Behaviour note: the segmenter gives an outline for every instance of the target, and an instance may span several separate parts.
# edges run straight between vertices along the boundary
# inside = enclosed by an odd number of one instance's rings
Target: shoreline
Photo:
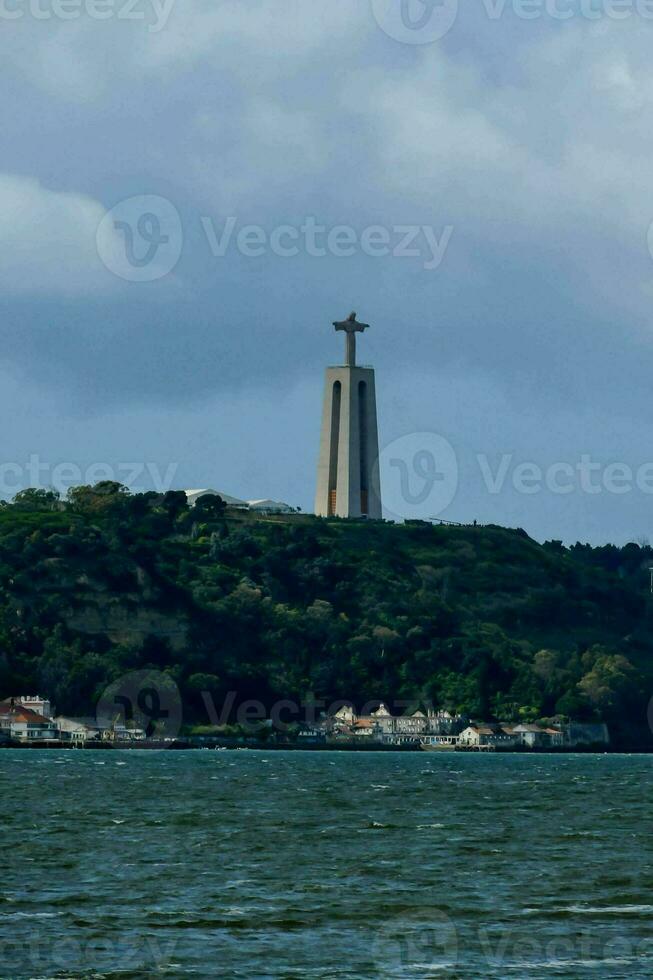
[[[434,750],[419,744],[413,745],[365,745],[329,743],[314,743],[305,745],[293,743],[245,742],[231,743],[221,740],[208,744],[199,744],[183,739],[172,741],[146,740],[138,742],[126,742],[114,741],[94,744],[64,743],[54,741],[12,742],[0,742],[0,749],[35,750],[92,751],[102,752],[110,751],[267,751],[364,753],[377,754],[391,753],[423,753],[431,755],[452,755],[456,754],[489,755],[604,755],[608,754],[629,755],[653,755],[653,748],[640,746],[632,749],[602,745],[549,747],[545,748],[514,747],[510,748],[492,748],[460,747],[442,748]]]

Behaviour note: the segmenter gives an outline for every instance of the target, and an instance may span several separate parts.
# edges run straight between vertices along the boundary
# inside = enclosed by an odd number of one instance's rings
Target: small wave
[[[623,904],[625,905],[599,906],[587,906],[575,905],[564,907],[559,910],[578,914],[594,914],[598,913],[611,914],[649,914],[653,912],[653,905],[647,904]]]
[[[568,914],[581,915],[650,915],[653,911],[653,905],[647,904],[632,904],[597,906],[586,906],[575,904],[573,905],[547,908],[543,907],[538,908],[527,907],[522,910],[523,915],[555,916]]]
[[[535,968],[540,969],[550,969],[554,970],[567,969],[577,966],[586,969],[590,969],[603,966],[628,966],[635,962],[639,962],[639,957],[627,957],[615,958],[607,957],[609,958],[593,959],[587,960],[581,959],[573,960],[557,959],[538,961],[528,961],[528,966],[530,970]],[[523,959],[514,964],[508,963],[503,963],[503,969],[510,970],[523,970],[525,965]]]
[[[65,913],[61,912],[29,912],[17,911],[15,912],[3,913],[3,918],[39,919],[52,918],[60,917]]]

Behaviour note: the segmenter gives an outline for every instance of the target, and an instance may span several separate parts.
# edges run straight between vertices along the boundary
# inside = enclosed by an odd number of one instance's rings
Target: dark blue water
[[[0,906],[0,977],[5,978],[144,978],[155,977],[296,978],[584,978],[653,977],[651,826],[652,757],[536,756],[433,754],[355,754],[248,752],[115,752],[1,751],[0,756],[2,883]]]

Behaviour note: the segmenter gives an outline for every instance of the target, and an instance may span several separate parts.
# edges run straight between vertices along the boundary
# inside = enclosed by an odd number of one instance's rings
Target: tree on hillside
[[[194,512],[195,516],[198,521],[204,521],[219,520],[223,518],[226,508],[226,503],[218,494],[206,494],[198,499],[194,508]]]
[[[93,514],[102,514],[112,509],[125,497],[129,495],[129,489],[116,481],[104,480],[92,486],[86,485],[69,488],[67,498],[73,509],[82,513]]]
[[[60,502],[60,495],[55,489],[32,488],[28,488],[18,492],[13,499],[13,506],[18,509],[28,511],[53,510],[57,508]]]
[[[633,666],[627,658],[622,655],[609,652],[598,644],[584,655],[583,660],[585,664],[592,663],[591,669],[584,675],[578,684],[578,689],[588,702],[600,712],[606,712],[620,707],[634,691],[635,672]]]

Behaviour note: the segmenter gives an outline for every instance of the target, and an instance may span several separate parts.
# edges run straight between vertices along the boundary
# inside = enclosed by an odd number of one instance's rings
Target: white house
[[[0,728],[12,738],[22,741],[30,741],[38,739],[54,740],[60,737],[52,719],[47,718],[27,708],[17,705],[7,705],[3,703],[0,707]]]
[[[438,734],[447,735],[454,734],[454,730],[458,730],[464,728],[468,719],[458,714],[454,715],[446,709],[442,710],[436,710],[429,708],[427,713],[428,719],[428,731],[433,734]]]
[[[551,744],[551,738],[543,728],[534,724],[521,724],[514,727],[513,731],[519,737],[521,744],[531,748],[536,747],[543,747]]]
[[[262,499],[260,500],[252,500],[248,501],[249,510],[256,513],[267,514],[290,514],[297,513],[296,509],[287,503],[270,499]]]
[[[13,699],[15,704],[18,704],[35,712],[48,719],[52,718],[52,710],[50,701],[37,695],[33,696],[19,696]]]
[[[334,714],[333,718],[336,723],[348,725],[352,725],[357,717],[355,710],[351,704],[344,704]]]
[[[394,718],[385,704],[381,703],[377,709],[373,710],[370,714],[370,719],[376,727],[379,732],[383,734],[388,734],[394,731]]]
[[[549,737],[551,745],[559,747],[565,745],[565,735],[562,730],[554,728],[548,728],[544,731]]]
[[[353,733],[356,737],[372,738],[375,734],[375,727],[372,721],[368,719],[362,718],[353,723],[352,727]]]
[[[486,724],[480,723],[470,725],[461,732],[458,738],[458,745],[470,748],[493,748],[502,747],[506,748],[519,743],[519,737],[510,727],[493,724]]]
[[[478,747],[484,744],[488,744],[487,740],[493,735],[492,730],[484,726],[474,725],[470,725],[461,732],[459,736],[458,742],[461,746],[474,747]]]
[[[84,742],[88,739],[92,739],[97,737],[96,733],[92,731],[85,723],[79,720],[67,718],[63,716],[58,716],[54,719],[54,723],[59,733],[61,741],[69,741],[75,743],[80,743]]]
[[[220,497],[228,506],[247,510],[249,506],[247,502],[222,491],[209,488],[210,489],[193,489],[185,491],[189,506],[195,506],[197,502],[201,497],[209,495],[215,495]]]
[[[113,725],[113,737],[115,740],[130,741],[140,741],[146,739],[146,733],[143,729],[137,728],[129,728],[122,724],[118,723]]]
[[[417,735],[426,733],[428,729],[428,720],[426,714],[420,710],[416,710],[410,714],[398,717],[394,719],[394,730],[396,734],[413,735]]]

